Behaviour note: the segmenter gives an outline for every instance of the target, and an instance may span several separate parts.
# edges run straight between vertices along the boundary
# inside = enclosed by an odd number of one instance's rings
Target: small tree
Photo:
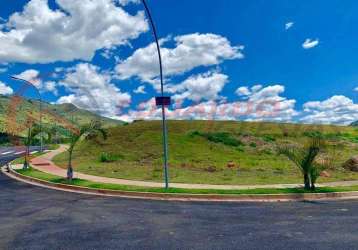
[[[25,154],[23,168],[25,170],[29,168],[29,161],[30,147],[32,143],[34,136],[36,135],[33,130],[34,130],[34,127],[29,127],[27,133],[27,135],[25,139],[26,152]]]
[[[301,171],[304,178],[304,188],[307,190],[315,190],[315,184],[321,173],[325,168],[325,166],[315,161],[316,158],[323,148],[325,143],[320,137],[314,137],[309,139],[309,141],[306,145],[302,147],[290,146],[285,145],[283,146],[279,146],[278,149],[279,154],[282,154],[288,157],[288,159],[297,165]]]
[[[96,121],[92,121],[91,123],[81,126],[78,131],[74,132],[75,131],[69,131],[70,135],[70,144],[68,150],[68,158],[67,179],[72,182],[73,176],[72,158],[74,147],[76,146],[77,142],[81,140],[82,139],[86,139],[90,138],[99,134],[104,138],[102,139],[107,139],[107,135],[106,131],[102,128],[100,123]]]
[[[46,134],[48,138],[51,138],[51,131],[46,128],[47,127],[42,126],[42,128],[39,124],[35,123],[31,123],[27,129],[27,135],[25,139],[25,143],[24,143],[26,147],[25,159],[24,162],[23,169],[28,169],[29,165],[30,149],[31,145],[32,145],[35,138],[35,137],[44,136],[42,135]]]

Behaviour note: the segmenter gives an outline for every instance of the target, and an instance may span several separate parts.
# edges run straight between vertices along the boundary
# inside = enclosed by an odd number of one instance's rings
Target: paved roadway
[[[24,146],[19,146],[21,147],[1,147],[0,150],[0,165],[4,165],[4,164],[13,160],[21,156],[25,155],[26,149]],[[30,152],[32,153],[36,153],[37,152],[40,150],[40,146],[31,146],[30,148]]]
[[[316,202],[263,203],[196,203],[149,201],[91,196],[44,189],[12,180],[0,173],[0,249],[165,249],[320,249],[358,249],[358,201]]]

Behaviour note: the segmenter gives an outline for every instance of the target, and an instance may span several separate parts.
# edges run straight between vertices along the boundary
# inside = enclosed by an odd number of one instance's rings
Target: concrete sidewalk
[[[223,185],[201,184],[170,183],[170,187],[176,188],[195,189],[210,189],[233,190],[255,189],[260,188],[291,188],[302,187],[302,184],[279,184],[257,185]],[[46,173],[52,174],[57,176],[66,177],[67,171],[55,165],[52,161],[53,157],[67,150],[67,146],[61,145],[59,149],[50,152],[40,156],[31,160],[31,164],[33,168]],[[104,183],[105,183],[134,186],[151,187],[164,187],[164,183],[155,182],[141,181],[121,179],[104,177],[89,175],[81,173],[74,171],[74,178],[77,178],[90,181]],[[339,182],[335,182],[323,183],[317,185],[318,187],[351,186],[358,185],[358,181],[343,181]]]

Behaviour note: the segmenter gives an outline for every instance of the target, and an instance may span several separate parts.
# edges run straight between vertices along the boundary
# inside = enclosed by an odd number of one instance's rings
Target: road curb
[[[32,177],[26,176],[19,173],[10,168],[10,172],[8,172],[2,167],[2,172],[9,177],[19,181],[45,188],[69,192],[101,196],[140,199],[155,200],[178,201],[199,201],[206,202],[204,201],[217,202],[276,202],[299,201],[335,200],[358,199],[358,191],[346,192],[318,193],[309,193],[303,194],[299,193],[291,194],[250,194],[246,195],[216,194],[192,194],[160,193],[145,192],[125,191],[115,190],[97,189],[64,184],[59,184],[46,181]]]

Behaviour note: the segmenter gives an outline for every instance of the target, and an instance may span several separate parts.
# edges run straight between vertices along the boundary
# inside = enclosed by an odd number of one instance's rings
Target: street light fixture
[[[160,47],[156,30],[149,8],[145,0],[141,0],[143,4],[151,25],[153,34],[155,39],[158,55],[159,62],[160,76],[161,92],[161,96],[156,98],[156,105],[161,106],[162,114],[162,125],[163,141],[164,161],[165,183],[165,188],[168,189],[169,187],[169,183],[168,162],[168,151],[167,132],[166,117],[165,110],[165,106],[168,106],[170,103],[170,98],[164,96],[163,72],[162,65],[162,60],[161,56]]]
[[[36,86],[30,82],[24,79],[13,76],[11,76],[11,79],[18,81],[24,82],[26,85],[31,86],[35,88],[37,93],[38,94],[40,99],[39,98],[40,104],[40,111],[39,109],[40,115],[40,148],[40,152],[43,152],[43,146],[42,129],[42,97],[40,92]]]

